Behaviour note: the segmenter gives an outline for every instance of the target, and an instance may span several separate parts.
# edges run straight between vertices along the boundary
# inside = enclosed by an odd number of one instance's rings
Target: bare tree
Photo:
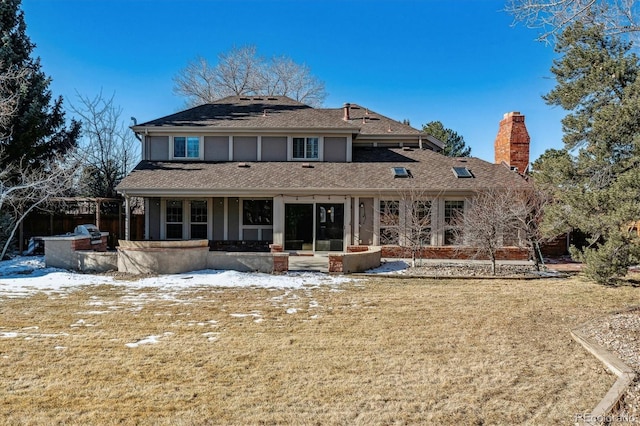
[[[552,199],[550,194],[534,186],[528,189],[522,190],[509,189],[508,191],[513,199],[509,209],[515,220],[515,227],[518,239],[518,245],[524,245],[529,250],[529,256],[534,262],[536,270],[540,270],[540,266],[544,264],[540,246],[544,243],[550,241],[558,235],[554,234],[545,233],[542,227],[543,219],[546,209],[550,204]]]
[[[64,194],[71,184],[77,164],[58,158],[50,162],[44,169],[33,170],[23,164],[11,165],[0,172],[0,219],[3,223],[2,232],[0,236],[0,259],[4,258],[22,221],[35,209],[44,207],[52,198]]]
[[[423,247],[431,245],[432,227],[432,196],[423,191],[413,189],[398,193],[398,196],[390,200],[381,200],[379,208],[380,224],[380,245],[399,245],[407,248],[411,251],[412,267],[416,266],[417,259],[422,257]]]
[[[640,3],[635,0],[507,0],[506,10],[514,16],[515,22],[522,22],[530,28],[535,28],[540,30],[539,40],[550,42],[571,23],[579,21],[587,25],[602,25],[607,34],[626,35],[630,40],[640,40]]]
[[[82,175],[80,179],[80,190],[84,195],[113,198],[117,196],[115,188],[120,181],[131,170],[138,160],[138,144],[132,132],[127,128],[122,119],[122,108],[114,104],[114,95],[106,99],[101,92],[93,98],[78,94],[79,104],[72,106],[72,110],[79,116],[82,122],[82,138],[80,151],[84,161],[82,165]]]
[[[266,96],[283,95],[313,106],[320,106],[326,97],[324,83],[313,76],[306,65],[297,63],[285,56],[277,57],[267,60],[258,55],[256,47],[250,45],[232,49],[218,55],[218,63],[212,67],[205,58],[198,57],[192,61],[174,77],[174,93],[186,97],[189,105],[194,106],[212,102],[221,98],[234,95],[251,95]]]
[[[512,191],[504,188],[493,188],[479,193],[473,198],[469,208],[454,218],[455,225],[452,229],[454,245],[464,246],[476,251],[475,255],[479,257],[488,257],[491,262],[491,268],[492,274],[496,275],[496,263],[498,250],[504,246],[504,240],[519,233],[517,219],[511,209],[512,200]]]
[[[259,89],[267,95],[281,95],[288,96],[300,102],[314,106],[321,106],[326,96],[324,83],[311,74],[309,67],[304,64],[298,64],[291,59],[285,56],[271,58],[271,62],[263,69],[263,77],[264,85]]]

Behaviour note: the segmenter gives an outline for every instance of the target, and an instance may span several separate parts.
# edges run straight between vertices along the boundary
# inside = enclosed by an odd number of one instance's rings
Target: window
[[[472,173],[466,168],[468,167],[454,167],[452,168],[454,175],[458,178],[472,178],[474,177]]]
[[[180,200],[166,200],[166,239],[183,239],[183,202]]]
[[[293,138],[293,159],[319,159],[319,137],[309,137],[307,138]]]
[[[207,224],[208,219],[207,210],[207,201],[203,200],[192,200],[190,203],[190,239],[208,239]]]
[[[394,178],[407,178],[410,176],[408,170],[404,167],[393,167],[392,170]]]
[[[395,245],[399,244],[399,230],[400,226],[399,215],[399,201],[392,201],[380,200],[380,245]]]
[[[243,200],[243,225],[272,225],[272,200]]]
[[[427,200],[415,200],[412,209],[407,211],[407,224],[410,229],[411,234],[412,244],[422,246],[431,244],[431,201]]]
[[[200,156],[200,138],[196,136],[191,136],[187,137],[173,137],[173,158],[187,158],[198,159]]]
[[[459,222],[464,212],[464,200],[445,200],[444,225],[445,225],[444,236],[444,245],[452,245],[455,243],[456,235],[459,230]]]

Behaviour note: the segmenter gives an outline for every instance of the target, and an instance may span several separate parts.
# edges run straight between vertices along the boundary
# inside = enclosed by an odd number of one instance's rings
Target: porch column
[[[346,251],[346,247],[352,244],[353,229],[354,225],[352,213],[352,197],[345,197],[344,212],[344,217],[346,221],[345,226],[344,238],[343,245],[343,250]]]
[[[125,240],[130,240],[130,198],[129,196],[125,194]]]
[[[273,244],[277,244],[284,247],[284,236],[285,214],[285,210],[284,199],[282,195],[278,195],[273,197]]]
[[[353,214],[352,218],[353,228],[352,226],[353,232],[353,239],[352,244],[356,245],[360,245],[360,228],[362,224],[360,222],[360,197],[353,197]]]

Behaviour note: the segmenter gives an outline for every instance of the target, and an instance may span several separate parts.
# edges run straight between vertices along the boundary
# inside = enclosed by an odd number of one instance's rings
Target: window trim
[[[170,160],[191,161],[199,161],[203,160],[204,156],[204,150],[203,137],[199,136],[191,135],[175,135],[170,137],[169,146],[169,156]],[[198,157],[188,157],[188,138],[198,138]],[[185,138],[185,156],[175,156],[175,138]]]
[[[181,198],[171,197],[161,198],[160,224],[160,240],[181,241],[193,239],[191,235],[191,201],[205,201],[207,212],[206,222],[196,222],[195,224],[207,225],[207,237],[202,239],[212,240],[213,225],[212,221],[213,209],[212,199],[207,197]],[[182,203],[182,222],[167,222],[167,203],[171,201],[178,201]],[[167,224],[177,224],[182,223],[182,237],[179,239],[171,238],[167,238]]]
[[[323,161],[324,157],[324,137],[316,135],[297,135],[293,136],[287,136],[287,160],[291,161],[310,162]],[[294,139],[305,139],[305,157],[294,157]],[[318,154],[317,158],[311,157],[307,157],[307,143],[309,139],[317,139],[318,143]]]
[[[245,230],[258,230],[258,237],[259,241],[273,241],[274,217],[274,199],[269,197],[245,197],[243,198],[239,198],[239,236],[241,240],[244,239],[244,234]],[[244,224],[244,201],[271,201],[271,224]],[[263,234],[265,230],[271,230],[272,236],[271,240],[265,239]]]
[[[462,215],[468,208],[466,199],[454,198],[448,198],[443,200],[442,206],[443,210],[442,219],[443,230],[442,237],[442,245],[451,247],[461,246],[457,245],[451,243],[447,244],[446,237],[447,231],[458,228],[447,223],[446,206],[447,202],[462,202]]]
[[[209,200],[205,198],[195,198],[193,199],[187,199],[186,203],[188,207],[188,223],[187,221],[188,237],[190,239],[195,239],[192,234],[193,232],[192,225],[205,225],[206,229],[206,236],[198,238],[197,239],[209,239],[210,230],[209,219],[210,208],[209,204]],[[205,221],[195,222],[192,220],[193,212],[193,202],[204,202],[205,210]]]
[[[401,245],[402,235],[402,204],[400,200],[389,198],[380,198],[378,201],[378,213],[379,245]],[[395,205],[395,207],[391,207],[396,210],[397,214],[397,223],[391,224],[383,224],[383,218],[386,213],[384,212],[389,209],[391,204]],[[383,231],[387,229],[396,234],[394,238],[398,240],[394,242],[387,241],[383,241]],[[384,208],[381,204],[385,204]],[[393,212],[389,213],[393,215]]]
[[[162,207],[162,219],[161,236],[163,240],[180,241],[185,239],[185,213],[187,213],[185,210],[185,199],[168,198],[163,200]],[[169,222],[168,220],[167,213],[168,203],[173,201],[180,202],[181,206],[181,222]],[[167,236],[168,232],[168,225],[180,225],[181,229],[181,234],[180,238],[170,238]]]

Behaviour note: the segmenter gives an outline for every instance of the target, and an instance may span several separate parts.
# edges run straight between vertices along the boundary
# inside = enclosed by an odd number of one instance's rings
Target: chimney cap
[[[522,114],[518,111],[514,111],[512,112],[504,113],[503,118],[504,119],[514,116],[521,116]]]

